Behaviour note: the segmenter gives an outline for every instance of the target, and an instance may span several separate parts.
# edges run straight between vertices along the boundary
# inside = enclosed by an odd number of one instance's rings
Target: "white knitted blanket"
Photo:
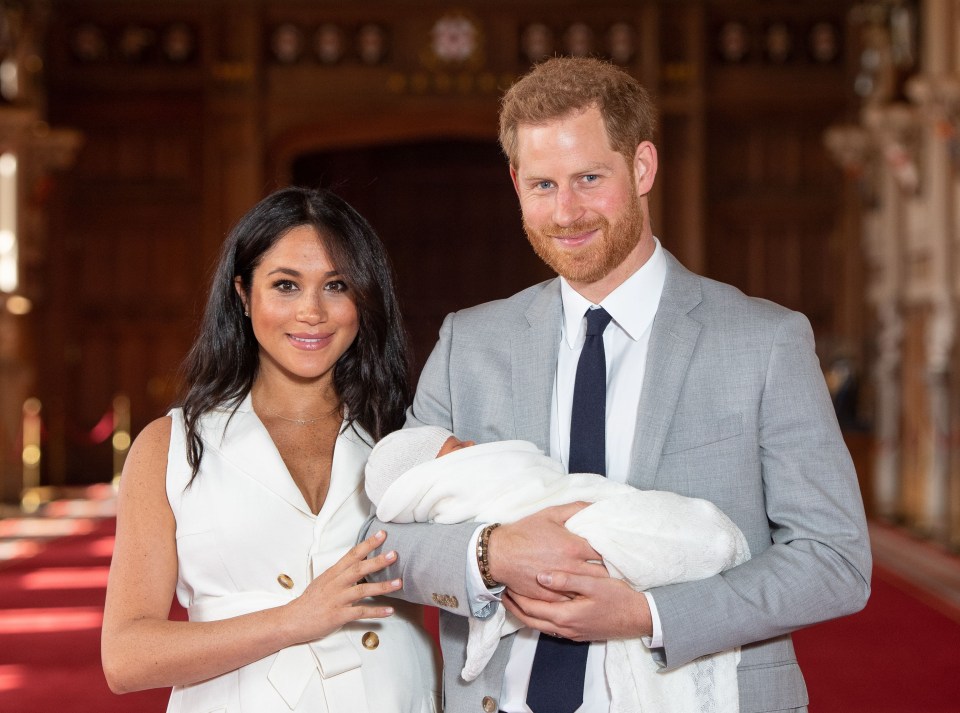
[[[382,521],[456,523],[470,521],[511,522],[550,506],[579,501],[594,503],[567,520],[566,529],[586,539],[601,556],[610,575],[626,580],[636,591],[709,577],[749,559],[749,548],[739,528],[711,502],[661,491],[641,491],[594,474],[565,474],[560,464],[526,441],[505,441],[474,446],[412,468],[386,487],[374,469],[367,468],[368,492],[383,492],[376,514]],[[664,674],[641,639],[608,639],[604,667],[614,713],[736,713],[739,709],[737,678],[738,649],[705,656]],[[465,681],[473,680],[489,661],[501,637],[523,626],[500,606],[489,619],[470,618],[466,663],[461,673]]]

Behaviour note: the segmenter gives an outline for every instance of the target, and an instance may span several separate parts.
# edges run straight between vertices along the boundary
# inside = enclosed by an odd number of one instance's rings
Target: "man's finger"
[[[513,603],[528,616],[549,621],[554,619],[557,611],[558,607],[562,607],[570,603],[571,599],[565,596],[562,600],[556,601],[547,601],[540,599],[529,598],[514,592],[510,592],[510,597]]]
[[[544,508],[544,512],[548,512],[553,520],[563,524],[574,515],[593,503],[582,501],[577,501],[571,503]]]
[[[533,601],[540,601],[556,603],[569,600],[571,597],[561,592],[552,591],[536,584],[529,592],[520,593],[512,589],[507,590],[512,596],[519,597]]]
[[[502,601],[506,609],[510,612],[526,627],[530,628],[559,637],[575,639],[576,633],[549,619],[531,615],[523,610],[511,597],[505,596]]]
[[[543,587],[552,591],[565,593],[571,596],[589,596],[595,589],[600,579],[609,580],[609,576],[604,567],[597,565],[590,565],[593,569],[587,575],[564,572],[544,572],[537,575],[537,581]]]
[[[596,562],[584,561],[577,566],[575,571],[571,573],[584,577],[589,577],[603,579],[609,579],[610,575],[605,566]]]
[[[529,612],[522,602],[518,601],[516,595],[512,596],[506,595],[502,598],[502,602],[506,609],[516,616],[525,626],[541,630],[546,630],[549,628],[552,632],[557,625],[548,619],[536,616]],[[527,600],[527,602],[535,602],[538,600]]]

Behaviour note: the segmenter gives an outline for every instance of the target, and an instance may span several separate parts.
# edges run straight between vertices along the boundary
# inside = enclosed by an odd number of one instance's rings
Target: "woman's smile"
[[[296,348],[308,351],[318,350],[327,346],[331,341],[333,334],[329,333],[318,335],[305,334],[299,333],[298,334],[288,333],[288,337],[292,345]]]

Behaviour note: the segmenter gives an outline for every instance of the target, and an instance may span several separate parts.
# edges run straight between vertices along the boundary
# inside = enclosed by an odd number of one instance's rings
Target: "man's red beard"
[[[640,240],[644,224],[644,218],[639,197],[634,197],[624,216],[614,225],[602,216],[563,227],[552,224],[537,230],[524,219],[523,226],[529,241],[537,255],[558,274],[574,283],[594,283],[605,277],[624,261]],[[565,249],[555,238],[582,234],[599,229],[601,235],[594,237],[590,245]]]

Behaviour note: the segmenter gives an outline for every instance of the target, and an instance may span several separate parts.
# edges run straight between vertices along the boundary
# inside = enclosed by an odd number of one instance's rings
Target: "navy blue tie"
[[[612,318],[603,308],[588,310],[586,314],[587,324],[585,340],[577,366],[572,405],[568,472],[605,474],[606,366],[602,334]],[[573,713],[582,705],[584,680],[589,642],[577,642],[540,633],[536,648],[527,695],[527,702],[533,713]]]

